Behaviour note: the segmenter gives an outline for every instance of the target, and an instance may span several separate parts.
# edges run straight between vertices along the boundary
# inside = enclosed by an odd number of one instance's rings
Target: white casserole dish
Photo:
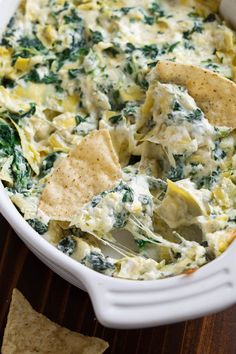
[[[22,217],[10,200],[0,181],[0,211],[23,241],[33,253],[54,271],[74,285],[88,292],[91,298],[97,318],[104,325],[109,327],[125,329],[151,327],[190,319],[221,310],[236,303],[236,266],[234,262],[236,251],[236,241],[231,245],[225,253],[190,276],[181,276],[155,281],[132,281],[113,278],[100,274],[84,266],[62,253],[35,232]],[[1,11],[0,16],[0,34],[17,8],[19,0],[0,0]]]

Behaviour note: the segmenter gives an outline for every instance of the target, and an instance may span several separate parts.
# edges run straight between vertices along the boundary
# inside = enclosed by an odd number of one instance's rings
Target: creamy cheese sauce
[[[107,0],[101,1],[27,0],[22,2],[2,37],[0,47],[0,176],[12,200],[32,227],[63,252],[95,270],[108,275],[133,279],[157,279],[196,269],[222,253],[233,240],[236,220],[236,173],[236,134],[230,129],[211,126],[193,99],[183,87],[158,83],[152,70],[161,59],[198,65],[236,81],[235,57],[236,41],[235,33],[222,22],[217,12],[219,1],[181,0]],[[71,224],[53,221],[38,211],[38,204],[41,193],[50,175],[60,160],[90,132],[102,128],[109,129],[123,172],[122,178],[114,188],[96,196],[75,215]],[[113,233],[118,230],[124,230],[133,236],[136,256],[111,257],[103,252],[99,239],[116,242]]]

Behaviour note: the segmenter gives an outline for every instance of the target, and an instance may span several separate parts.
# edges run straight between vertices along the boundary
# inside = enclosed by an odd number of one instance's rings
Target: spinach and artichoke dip
[[[218,14],[218,1],[176,0],[23,0],[2,37],[0,52],[0,177],[11,199],[23,216],[34,229],[61,251],[98,272],[117,277],[142,280],[157,279],[193,271],[220,255],[232,241],[236,234],[236,133],[233,129],[210,125],[205,115],[185,88],[177,85],[159,82],[154,70],[158,61],[166,60],[197,65],[215,72],[236,82],[236,37],[234,32],[222,22]],[[93,197],[78,210],[70,221],[65,221],[53,219],[38,209],[39,201],[46,184],[61,161],[90,133],[101,129],[109,132],[122,169],[119,179],[110,187]]]

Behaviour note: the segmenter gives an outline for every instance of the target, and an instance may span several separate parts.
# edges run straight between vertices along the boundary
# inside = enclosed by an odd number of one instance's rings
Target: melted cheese
[[[151,72],[158,60],[165,59],[198,65],[217,72],[236,81],[235,42],[235,33],[222,22],[217,13],[219,2],[194,0],[151,0],[105,1],[25,0],[21,5],[5,32],[0,47],[0,114],[6,124],[0,131],[0,179],[4,181],[12,199],[26,219],[37,219],[50,228],[44,236],[55,245],[60,244],[60,249],[90,267],[106,274],[133,279],[157,279],[181,273],[187,269],[195,269],[207,262],[206,253],[210,252],[216,257],[230,244],[235,226],[236,175],[235,133],[228,129],[212,127],[194,101],[183,88],[158,83]],[[92,131],[101,128],[109,129],[113,143],[124,171],[120,187],[96,196],[75,215],[73,225],[63,224],[48,220],[46,215],[37,214],[37,207],[41,192],[60,156],[65,156],[83,137]],[[98,237],[113,240],[113,230],[124,228],[132,233],[136,247],[137,257],[126,257],[118,260],[105,257],[99,247],[89,239],[87,233],[95,233]],[[203,248],[198,242],[185,240],[180,235],[185,227],[190,235],[194,227],[198,228],[199,237],[209,245]],[[130,158],[136,155],[142,160],[134,166],[128,166]],[[155,259],[145,259],[151,254]]]

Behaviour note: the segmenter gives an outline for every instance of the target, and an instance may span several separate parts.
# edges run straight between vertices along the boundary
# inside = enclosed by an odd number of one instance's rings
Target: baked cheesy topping
[[[155,68],[159,60],[165,60],[196,65],[218,73],[236,82],[236,35],[218,16],[218,1],[182,0],[70,0],[24,0],[2,36],[0,48],[0,177],[11,199],[31,226],[41,235],[63,252],[95,270],[111,276],[133,279],[157,279],[194,270],[220,255],[236,236],[236,134],[232,128],[214,126],[209,123],[204,113],[184,87],[158,81]],[[61,221],[51,218],[38,208],[41,195],[53,172],[64,158],[93,130],[108,129],[122,169],[121,177],[114,186],[93,197],[81,207],[71,221]],[[129,239],[127,247],[120,245],[120,240]],[[126,236],[119,236],[118,230]]]

